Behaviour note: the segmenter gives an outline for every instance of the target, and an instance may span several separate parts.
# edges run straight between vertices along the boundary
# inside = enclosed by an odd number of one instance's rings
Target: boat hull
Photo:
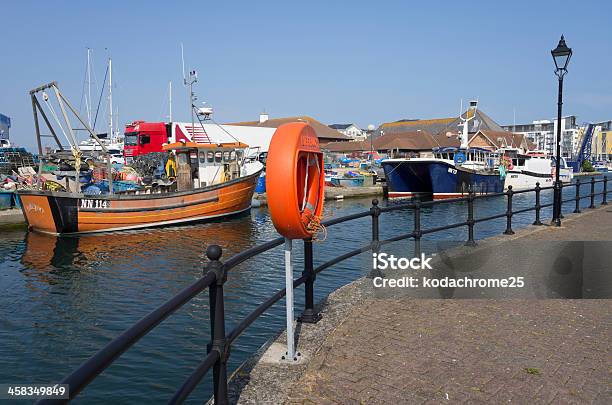
[[[364,178],[362,177],[349,178],[339,177],[332,177],[331,180],[331,184],[335,186],[344,187],[360,187],[364,185]]]
[[[135,229],[169,225],[213,219],[240,213],[249,209],[254,191],[260,172],[217,185],[189,191],[158,194],[94,196],[73,193],[42,191],[20,191],[22,210],[30,230],[53,234],[77,234]]]
[[[388,194],[390,198],[415,197],[415,196],[424,197],[432,196],[433,190],[428,168],[428,163],[416,161],[392,161],[388,162],[384,161],[381,163],[385,174],[386,179],[389,189]]]
[[[403,160],[383,161],[382,163],[389,187],[389,198],[406,197],[414,197],[440,199],[460,197],[467,194],[469,184],[477,194],[482,194],[502,192],[504,187],[504,181],[497,172],[472,170],[464,168],[442,160],[418,160]]]
[[[505,189],[508,189],[508,186],[512,186],[513,190],[519,190],[535,188],[538,182],[540,187],[544,187],[553,186],[554,180],[552,173],[541,173],[524,170],[510,170],[507,174],[505,181]],[[569,184],[573,178],[573,173],[571,169],[561,169],[560,174],[560,181],[564,184]]]
[[[492,171],[489,172],[465,169],[460,166],[452,165],[445,162],[434,162],[429,165],[429,171],[433,188],[433,199],[457,198],[468,194],[469,185],[476,194],[485,194],[502,192],[504,188],[504,179],[500,177],[499,173]]]

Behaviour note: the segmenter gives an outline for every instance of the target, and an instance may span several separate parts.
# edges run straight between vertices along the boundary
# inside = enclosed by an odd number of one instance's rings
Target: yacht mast
[[[172,81],[169,81],[169,122],[172,122]]]
[[[88,46],[87,51],[87,82],[88,88],[87,93],[86,104],[88,123],[90,127],[92,126],[91,115],[91,73],[90,54],[91,50]]]
[[[108,64],[109,70],[109,131],[110,143],[114,143],[113,120],[113,114],[112,91],[112,60],[109,56]]]

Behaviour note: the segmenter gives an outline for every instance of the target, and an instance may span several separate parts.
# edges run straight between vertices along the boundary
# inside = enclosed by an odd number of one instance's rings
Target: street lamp
[[[368,132],[370,137],[370,141],[371,151],[370,149],[371,154],[370,155],[373,163],[373,133],[375,129],[375,127],[373,124],[369,124],[367,128],[368,128]]]
[[[572,49],[566,46],[563,34],[557,46],[553,51],[551,51],[556,68],[555,73],[558,78],[558,104],[557,127],[556,150],[555,175],[553,214],[553,223],[557,226],[561,226],[561,194],[560,171],[560,165],[561,153],[560,149],[561,141],[562,98],[563,83],[563,79],[567,71],[567,67],[572,54]]]

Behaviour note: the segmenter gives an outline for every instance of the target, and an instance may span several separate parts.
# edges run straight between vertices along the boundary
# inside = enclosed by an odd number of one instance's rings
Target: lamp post
[[[555,73],[558,78],[558,106],[557,123],[556,146],[555,176],[553,214],[553,222],[555,226],[561,226],[561,183],[560,183],[561,135],[562,103],[563,79],[567,71],[567,67],[572,54],[572,49],[566,46],[563,34],[557,46],[553,51],[551,51],[556,68]]]
[[[370,147],[371,145],[370,152],[370,158],[372,161],[371,163],[373,164],[374,159],[373,158],[373,135],[375,128],[376,127],[372,124],[369,124],[368,127],[368,131],[370,139]]]

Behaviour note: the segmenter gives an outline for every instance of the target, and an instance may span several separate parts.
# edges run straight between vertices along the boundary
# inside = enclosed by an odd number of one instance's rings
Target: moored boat
[[[388,159],[384,159],[381,163],[385,172],[389,197],[415,197],[439,199],[454,198],[460,197],[468,193],[470,189],[479,194],[495,193],[503,191],[504,185],[504,176],[499,170],[499,154],[483,148],[468,147],[468,123],[476,117],[476,101],[471,101],[469,113],[460,117],[462,129],[459,147],[440,147],[432,149],[434,157]]]
[[[252,196],[263,166],[260,162],[246,162],[244,158],[247,145],[237,142],[221,144],[178,143],[164,146],[165,150],[176,153],[176,182],[153,192],[128,192],[91,196],[81,193],[41,190],[19,190],[23,212],[30,230],[54,234],[71,234],[126,230],[207,220],[237,214],[250,209]]]
[[[504,186],[504,180],[497,169],[498,154],[483,149],[475,148],[464,149],[451,147],[434,149],[434,158],[416,158],[386,159],[381,162],[389,185],[389,197],[414,197],[440,199],[449,198],[456,198],[467,194],[470,186],[477,194],[495,193],[502,191]]]
[[[547,155],[544,151],[538,151],[536,150],[523,153],[517,148],[505,148],[500,150],[502,157],[502,161],[505,163],[506,169],[505,190],[510,186],[515,190],[534,188],[538,182],[541,187],[551,186],[554,184],[555,172],[555,160]],[[565,158],[561,158],[560,167],[560,181],[563,183],[570,183],[573,178],[573,170],[567,163]]]
[[[347,173],[336,175],[330,177],[331,184],[335,186],[346,187],[360,187],[364,185],[365,179],[363,175],[347,172]]]

